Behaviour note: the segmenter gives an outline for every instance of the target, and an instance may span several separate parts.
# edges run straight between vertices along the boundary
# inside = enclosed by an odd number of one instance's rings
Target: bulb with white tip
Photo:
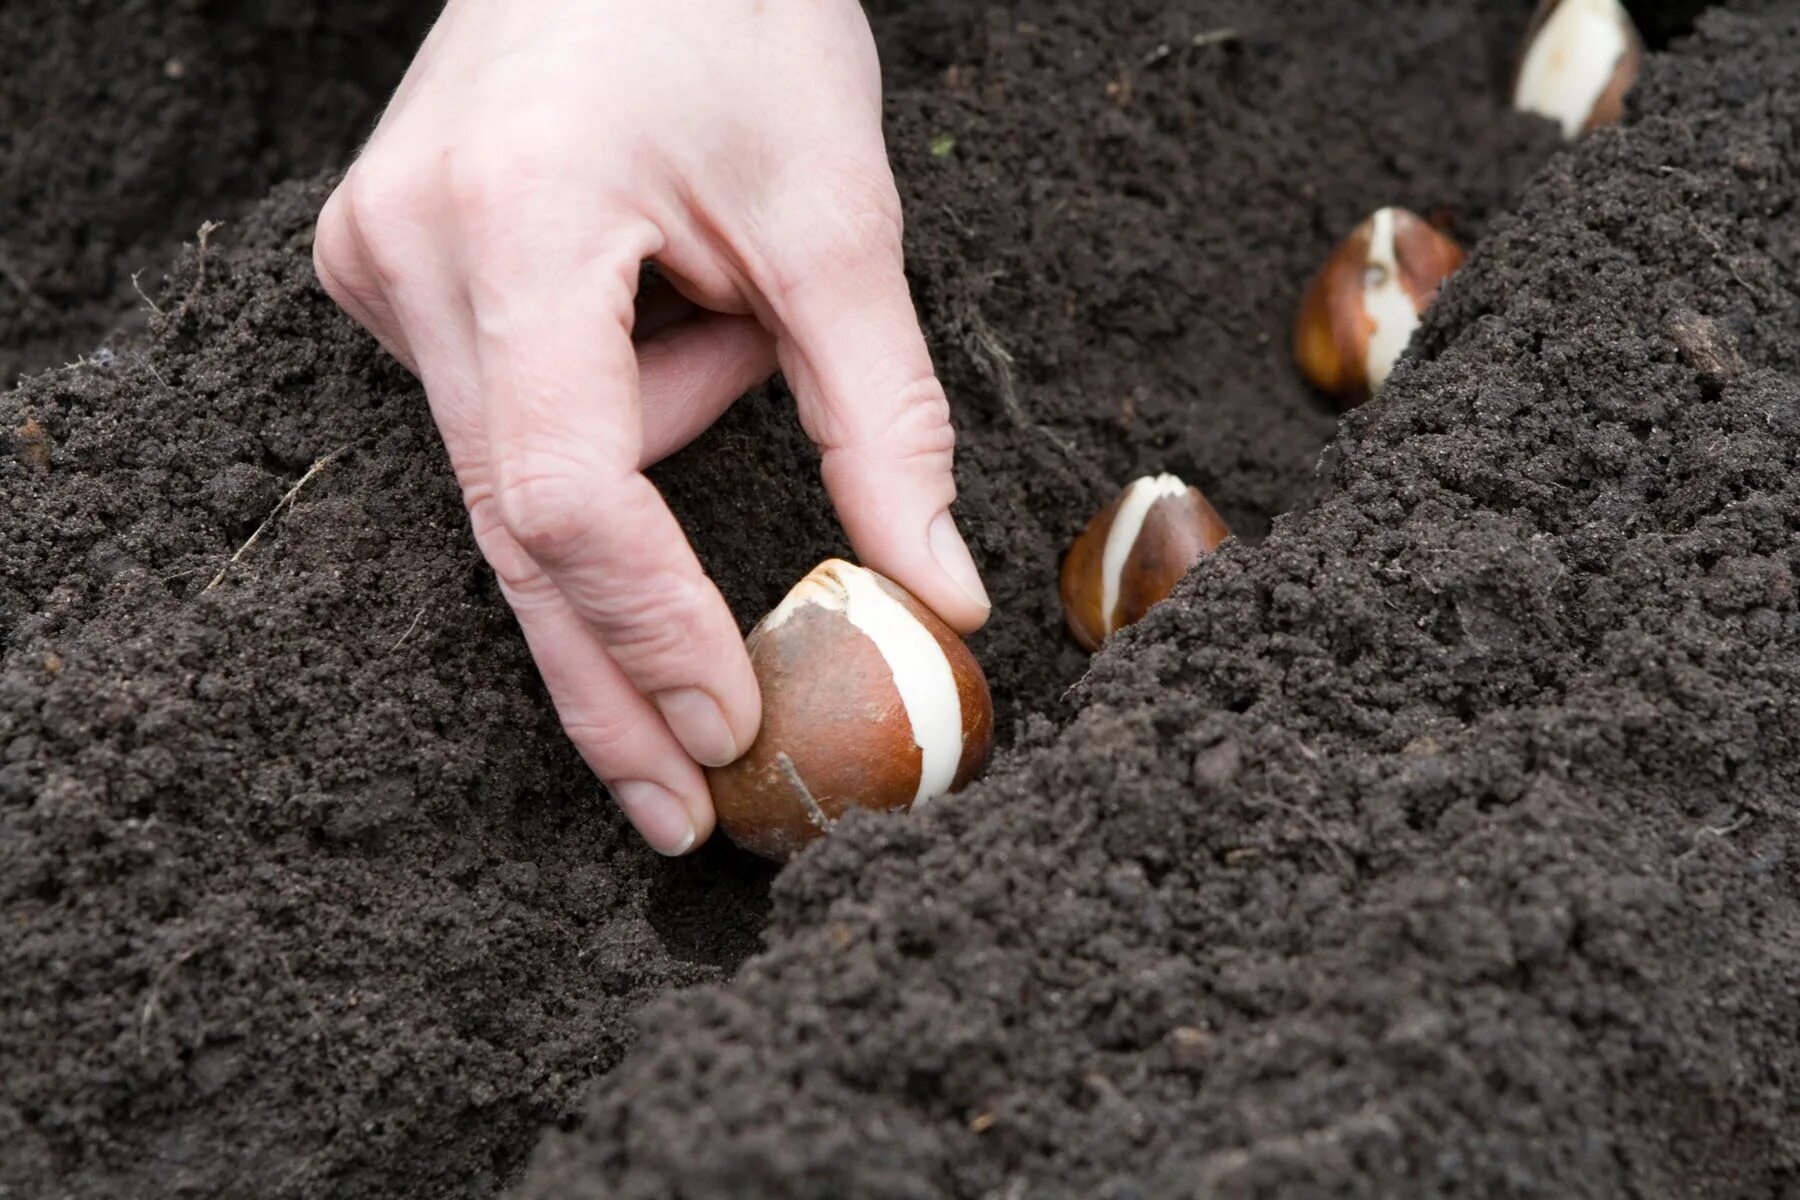
[[[1229,529],[1201,492],[1172,474],[1138,478],[1092,519],[1070,549],[1061,572],[1060,591],[1068,629],[1085,648],[1095,651],[1110,633],[1141,619],[1151,607],[1165,599],[1192,565],[1230,536]]]
[[[1349,407],[1361,403],[1382,387],[1444,280],[1462,266],[1465,256],[1460,246],[1421,217],[1404,208],[1386,206],[1358,225],[1339,245],[1306,288],[1296,320],[1293,345],[1296,361],[1309,382]]]
[[[762,695],[763,717],[758,736],[746,754],[730,765],[706,772],[720,826],[738,846],[780,861],[826,833],[850,807],[904,812],[964,786],[980,772],[992,747],[993,715],[988,685],[979,665],[958,635],[905,589],[872,570],[831,558],[814,569],[751,631],[746,644]]]
[[[1518,110],[1537,113],[1557,122],[1567,140],[1590,130],[1617,122],[1623,118],[1625,96],[1636,82],[1645,50],[1635,25],[1619,0],[1541,0],[1527,32],[1525,48],[1514,83],[1513,106]]]

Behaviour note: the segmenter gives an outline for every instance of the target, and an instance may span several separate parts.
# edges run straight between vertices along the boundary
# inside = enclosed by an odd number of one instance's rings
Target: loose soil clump
[[[1003,753],[986,782],[909,820],[859,815],[777,877],[729,846],[671,864],[640,847],[565,743],[466,524],[416,384],[335,311],[310,277],[310,222],[330,179],[292,183],[181,259],[144,331],[0,396],[0,1060],[0,1190],[69,1194],[602,1196],[1779,1195],[1800,1185],[1800,870],[1796,456],[1800,456],[1799,18],[1769,3],[1703,16],[1697,37],[1651,59],[1628,126],[1563,153],[1549,125],[1504,111],[1504,78],[1528,12],[1514,3],[1316,4],[1047,3],[977,13],[947,2],[879,12],[915,294],[960,424],[960,513],[997,605],[974,647],[993,679]],[[1473,251],[1380,401],[1342,423],[1296,380],[1285,339],[1298,291],[1337,236],[1382,203],[1450,214]],[[771,386],[654,474],[746,627],[841,539],[785,393]],[[1062,635],[1055,566],[1066,543],[1127,478],[1163,468],[1200,485],[1245,538],[1208,558],[1165,604],[1090,661]]]

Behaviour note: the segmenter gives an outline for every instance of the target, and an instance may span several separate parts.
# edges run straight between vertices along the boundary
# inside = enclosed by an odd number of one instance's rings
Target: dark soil
[[[860,819],[780,874],[766,930],[769,870],[722,846],[672,864],[640,848],[563,742],[465,523],[416,386],[335,313],[310,279],[308,228],[327,181],[291,185],[183,259],[146,331],[0,399],[0,1195],[490,1195],[519,1176],[543,1123],[557,1122],[520,1187],[524,1196],[1788,1195],[1800,1188],[1800,605],[1794,594],[1800,441],[1800,15],[1709,15],[1672,56],[1654,56],[1630,126],[1562,155],[1549,129],[1497,102],[1527,6],[1510,3],[1043,4],[980,13],[948,0],[879,14],[917,297],[962,429],[961,512],[998,607],[975,646],[995,683],[1005,750],[987,783],[914,819]],[[1450,213],[1476,252],[1380,402],[1337,425],[1293,377],[1284,342],[1296,293],[1338,232],[1382,202]],[[656,474],[746,625],[840,540],[783,393],[770,388]],[[1153,467],[1199,482],[1244,534],[1090,665],[1061,635],[1053,581],[1061,547],[1120,482]],[[328,459],[214,588],[207,585],[315,463]]]
[[[59,365],[92,348],[123,313],[141,305],[129,277],[140,270],[153,282],[169,266],[176,242],[192,236],[202,221],[234,218],[274,183],[340,161],[365,132],[416,45],[434,6],[417,0],[169,0],[153,3],[108,0],[5,0],[0,15],[0,389],[23,371]]]

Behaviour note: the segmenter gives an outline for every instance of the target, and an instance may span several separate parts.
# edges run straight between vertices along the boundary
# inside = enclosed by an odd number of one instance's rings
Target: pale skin
[[[701,765],[723,765],[747,749],[760,724],[760,698],[736,622],[644,470],[697,437],[739,396],[779,368],[791,387],[837,514],[860,560],[904,585],[961,632],[986,620],[988,597],[951,513],[954,432],[902,272],[900,204],[882,141],[880,68],[857,0],[450,0],[367,145],[319,216],[314,259],[326,291],[421,380],[464,495],[476,542],[501,583],[568,735],[650,847],[681,855],[707,840],[715,820]],[[671,287],[637,298],[642,263],[654,262]]]

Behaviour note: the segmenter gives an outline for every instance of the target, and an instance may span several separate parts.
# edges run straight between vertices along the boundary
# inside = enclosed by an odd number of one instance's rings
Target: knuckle
[[[500,519],[492,487],[484,485],[470,485],[463,488],[463,498],[465,509],[469,516],[474,536],[478,544],[484,544],[490,539],[504,534],[504,526]]]
[[[705,589],[699,581],[664,573],[635,583],[606,604],[603,616],[608,653],[636,676],[653,667],[675,668],[701,655],[714,662],[718,657],[705,651],[709,643]]]
[[[860,457],[872,457],[891,462],[948,469],[957,442],[947,395],[935,373],[909,377],[879,390],[880,402],[865,401],[861,411],[843,414],[824,413],[807,430],[826,451],[844,451]]]
[[[476,140],[452,150],[446,159],[446,194],[453,211],[460,218],[479,217],[504,208],[514,194],[523,154],[520,150],[492,140]]]
[[[348,223],[366,234],[386,228],[411,224],[417,221],[424,207],[427,182],[424,173],[399,160],[386,156],[378,155],[359,160],[351,169],[339,189]]]
[[[795,201],[783,207],[792,220],[782,225],[774,253],[769,254],[770,289],[778,299],[787,300],[805,292],[811,285],[865,267],[873,261],[899,264],[902,258],[903,223],[899,198],[887,164],[869,164],[852,155],[811,156],[801,174]]]
[[[324,292],[341,308],[365,325],[370,325],[370,314],[384,303],[382,289],[368,267],[354,252],[327,245],[322,239],[315,242],[313,258],[314,273]]]
[[[493,499],[501,522],[510,537],[533,559],[555,562],[568,558],[586,541],[592,526],[592,514],[598,511],[596,486],[572,463],[534,455],[502,468]]]
[[[430,177],[427,172],[391,158],[360,159],[340,186],[342,212],[341,227],[346,245],[334,248],[334,254],[341,249],[345,262],[364,262],[383,287],[393,287],[405,276],[408,256],[406,248],[415,242],[414,232],[425,221],[429,206]],[[329,263],[335,268],[340,260],[335,257]]]
[[[545,573],[512,537],[502,522],[492,489],[483,488],[465,490],[465,506],[468,512],[474,538],[485,559],[498,577],[509,602],[516,608],[532,606],[553,590]]]
[[[579,163],[580,147],[570,145],[566,117],[553,113],[539,113],[515,107],[503,128],[484,128],[461,140],[445,157],[446,193],[457,214],[467,217],[480,217],[511,210],[518,197],[547,181],[569,177]]]
[[[956,437],[950,418],[950,406],[946,392],[939,379],[933,374],[902,385],[896,392],[889,413],[886,436],[900,451],[918,454],[943,453],[954,449]]]
[[[865,232],[889,235],[897,242],[901,227],[901,207],[892,172],[885,158],[827,147],[807,157],[802,166],[813,181],[818,195],[835,210],[854,215],[865,224]]]
[[[356,291],[345,281],[352,268],[347,260],[335,253],[321,239],[315,241],[313,260],[315,277],[327,295],[341,307],[346,307],[356,300]]]
[[[609,311],[629,314],[635,295],[639,262],[650,255],[645,243],[651,234],[631,198],[618,187],[589,178],[583,161],[592,151],[567,145],[564,133],[534,130],[528,117],[516,134],[509,128],[505,136],[477,134],[445,155],[444,195],[448,218],[467,248],[468,283],[479,299],[493,302],[515,290],[519,283],[557,270],[604,292],[601,301]]]
[[[558,714],[562,729],[571,741],[604,762],[617,757],[620,751],[632,745],[641,735],[640,718],[629,705],[621,704],[599,708],[581,708]]]
[[[355,271],[358,254],[355,240],[348,229],[343,189],[341,185],[331,196],[322,210],[315,229],[313,256],[315,272],[323,286],[334,296],[338,295],[344,279]]]

